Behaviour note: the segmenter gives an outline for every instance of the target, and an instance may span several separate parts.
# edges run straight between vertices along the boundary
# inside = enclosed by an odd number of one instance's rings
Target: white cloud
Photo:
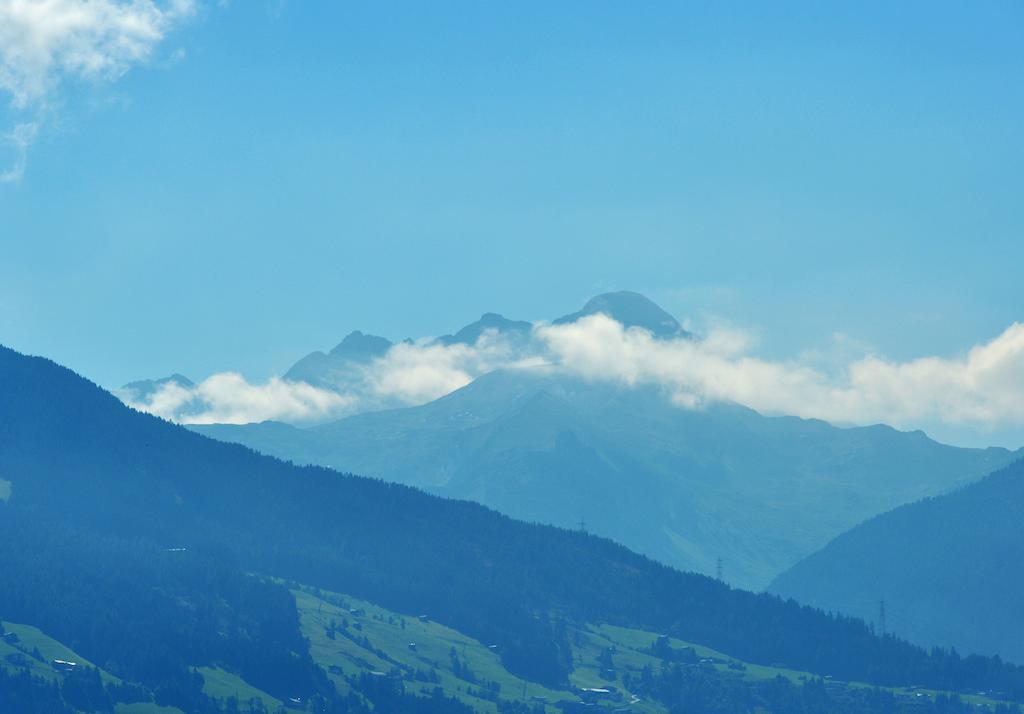
[[[689,406],[715,401],[733,401],[767,413],[820,418],[839,423],[887,423],[905,428],[937,423],[985,426],[1024,425],[1024,326],[1016,322],[992,341],[973,347],[963,358],[926,357],[902,363],[871,355],[852,360],[837,374],[825,373],[803,361],[767,361],[747,353],[752,343],[737,331],[713,332],[703,341],[658,341],[642,330],[627,329],[601,314],[567,325],[538,327],[539,334],[549,347],[562,370],[585,378],[617,381],[627,384],[653,384],[663,386],[678,403]]]
[[[1024,325],[1016,322],[989,343],[973,347],[964,358],[954,360],[926,357],[903,363],[894,363],[874,356],[851,364],[848,384],[837,391],[836,398],[841,410],[862,419],[869,415],[884,415],[903,423],[924,419],[935,419],[950,423],[998,424],[1003,423],[1024,424]]]
[[[617,381],[626,385],[653,384],[663,386],[678,404],[692,406],[711,401],[735,401],[760,410],[798,413],[792,410],[811,396],[823,377],[813,370],[800,364],[763,361],[745,354],[753,342],[747,333],[733,329],[715,329],[702,340],[658,340],[645,330],[634,328],[627,329],[605,315],[591,315],[572,324],[541,326],[537,331],[561,371],[588,379]]]
[[[352,398],[300,382],[290,382],[274,378],[261,385],[251,384],[236,372],[214,374],[193,387],[186,387],[174,382],[166,382],[145,401],[135,401],[132,394],[119,394],[129,406],[172,420],[198,424],[221,423],[237,424],[273,420],[301,422],[319,419],[346,411],[351,406]]]
[[[0,0],[0,94],[8,95],[11,109],[22,117],[9,142],[18,152],[14,165],[1,172],[5,180],[17,180],[24,171],[25,153],[61,86],[68,81],[112,82],[118,79],[134,66],[149,61],[154,51],[176,24],[195,13],[194,0],[9,0]]]
[[[481,375],[499,368],[544,366],[550,372],[594,381],[609,381],[627,386],[656,385],[681,408],[696,408],[717,401],[737,402],[765,413],[820,418],[837,423],[885,423],[905,428],[958,424],[984,428],[1024,426],[1024,325],[1015,323],[997,337],[957,358],[926,357],[897,363],[876,355],[858,353],[837,369],[822,370],[818,356],[801,355],[791,360],[765,360],[753,354],[757,343],[746,330],[714,328],[702,339],[659,340],[640,328],[626,328],[605,315],[591,315],[571,324],[536,326],[532,340],[525,345],[487,331],[475,345],[444,345],[429,341],[398,344],[381,357],[362,367],[340,393],[277,379],[255,386],[234,373],[214,375],[192,389],[168,383],[140,408],[187,423],[246,422],[274,419],[299,422],[334,418],[369,409],[424,403],[454,391]],[[845,355],[853,343],[847,336],[838,337]]]
[[[394,345],[385,355],[353,371],[353,375],[337,391],[275,378],[264,384],[252,384],[236,373],[219,373],[190,388],[169,380],[145,398],[131,392],[119,392],[118,396],[132,407],[172,420],[189,424],[226,423],[247,423],[271,420],[306,422],[335,418],[366,410],[422,404],[445,395],[467,384],[480,375],[501,368],[534,366],[544,363],[540,357],[524,355],[519,347],[494,331],[485,331],[474,345],[455,344],[446,346],[428,340]]]
[[[397,344],[381,358],[368,365],[364,373],[369,393],[380,398],[393,398],[404,404],[420,404],[443,396],[467,384],[477,377],[495,369],[535,365],[543,362],[541,355],[526,355],[514,344],[493,330],[484,332],[474,345],[457,344],[445,345],[428,342]]]

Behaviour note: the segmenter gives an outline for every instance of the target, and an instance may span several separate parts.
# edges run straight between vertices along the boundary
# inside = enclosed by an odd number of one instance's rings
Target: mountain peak
[[[554,324],[562,324],[571,323],[589,315],[604,314],[621,323],[626,327],[639,327],[650,331],[655,337],[666,338],[691,336],[672,315],[642,294],[630,291],[618,291],[600,294],[592,298],[578,311],[554,320]]]
[[[485,312],[479,320],[480,323],[488,325],[499,325],[509,321],[501,314],[492,312]]]
[[[330,353],[330,357],[341,358],[356,361],[368,361],[373,358],[383,355],[394,344],[389,340],[383,337],[367,334],[357,330],[348,334]]]
[[[464,327],[453,335],[446,335],[438,338],[438,342],[443,345],[460,344],[474,344],[486,330],[496,330],[501,333],[512,336],[527,335],[532,328],[532,324],[528,322],[511,320],[497,313],[489,312],[483,314],[479,320]]]
[[[156,388],[168,383],[173,383],[183,387],[190,388],[195,386],[194,382],[188,378],[178,373],[174,373],[169,376],[156,379],[148,379],[140,380],[128,383],[122,386],[122,389]]]
[[[177,372],[169,376],[157,379],[147,379],[130,382],[122,386],[117,392],[136,402],[144,402],[148,401],[167,384],[172,384],[185,389],[191,389],[196,386],[193,381]]]

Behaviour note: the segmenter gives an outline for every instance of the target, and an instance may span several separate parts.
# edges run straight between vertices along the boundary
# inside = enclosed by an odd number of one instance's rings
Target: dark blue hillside
[[[870,520],[844,534],[778,578],[771,589],[823,607],[872,618],[878,616],[880,599],[885,598],[888,629],[926,645],[954,646],[961,650],[997,654],[1016,662],[1024,662],[1024,506],[1024,459],[970,486],[947,495],[904,506]]]

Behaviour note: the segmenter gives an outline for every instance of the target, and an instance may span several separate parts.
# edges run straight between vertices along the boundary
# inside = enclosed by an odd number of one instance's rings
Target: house
[[[51,664],[54,670],[62,672],[69,672],[74,671],[77,667],[77,662],[71,662],[59,659],[54,659]]]
[[[297,697],[293,697],[285,700],[284,705],[286,708],[300,710],[304,710],[305,708],[302,699]]]
[[[578,694],[581,700],[588,703],[595,702],[601,700],[621,701],[622,697],[615,687],[607,686],[609,687],[596,687],[582,688],[578,690]]]
[[[410,651],[417,651],[417,644],[414,642],[409,642],[407,646]]]
[[[331,674],[339,675],[343,674],[343,670],[341,666],[337,665],[330,665],[328,669]]]
[[[425,623],[430,621],[428,616],[424,614],[422,614],[417,617],[420,621]]]

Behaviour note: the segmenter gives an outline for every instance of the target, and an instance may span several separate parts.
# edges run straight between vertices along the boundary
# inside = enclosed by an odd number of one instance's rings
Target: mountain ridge
[[[285,381],[304,382],[320,388],[341,391],[352,387],[361,374],[361,368],[376,358],[384,356],[396,343],[387,338],[363,332],[357,329],[350,332],[330,351],[316,350],[300,358],[281,376]],[[692,337],[677,320],[655,303],[639,293],[628,291],[601,293],[588,300],[580,310],[552,320],[555,325],[567,324],[592,314],[603,313],[620,322],[626,328],[636,327],[649,330],[658,338]],[[454,333],[439,336],[425,342],[447,347],[455,345],[474,345],[486,332],[492,332],[522,349],[530,338],[535,323],[507,318],[497,312],[486,312],[477,320],[462,327]],[[123,385],[120,390],[136,393],[135,403],[142,403],[167,381],[178,381],[180,374],[159,379],[138,381]],[[190,380],[182,378],[182,386],[194,387]]]
[[[592,529],[672,566],[712,574],[720,557],[726,562],[728,581],[754,589],[765,587],[777,574],[867,517],[922,496],[937,494],[985,474],[1014,458],[1011,452],[1002,449],[970,450],[938,444],[923,434],[905,433],[883,426],[840,429],[819,420],[764,416],[739,405],[715,404],[696,411],[675,406],[656,388],[625,388],[556,376],[543,370],[512,369],[493,372],[452,393],[422,406],[365,413],[304,429],[280,426],[190,426],[197,431],[301,463],[316,463],[424,488],[439,495],[476,500],[517,518],[571,527],[585,519]],[[896,460],[908,461],[914,469],[893,466]]]

